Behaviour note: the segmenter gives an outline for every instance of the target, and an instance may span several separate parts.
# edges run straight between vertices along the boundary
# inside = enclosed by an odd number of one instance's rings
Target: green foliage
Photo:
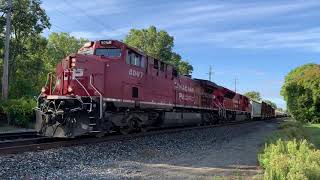
[[[166,31],[162,30],[158,31],[155,26],[151,26],[147,29],[143,29],[139,30],[135,29],[131,29],[127,36],[126,35],[125,41],[128,45],[141,50],[148,55],[164,61],[174,65],[181,74],[192,74],[193,68],[187,61],[183,61],[180,55],[176,53],[172,50],[174,46],[174,38],[167,33]]]
[[[266,101],[266,103],[271,105],[273,108],[277,109],[277,107],[276,103],[273,102],[269,100],[264,100],[265,103]]]
[[[5,102],[1,102],[0,107],[0,112],[7,114],[12,124],[25,127],[29,124],[33,117],[33,109],[36,105],[36,101],[34,99],[28,98],[22,98],[18,99],[12,99]]]
[[[48,42],[46,48],[47,49],[46,56],[46,65],[49,70],[52,71],[55,69],[56,64],[68,55],[74,53],[75,53],[82,47],[85,42],[88,42],[88,40],[83,38],[77,39],[78,38],[72,36],[68,33],[61,32],[63,33],[51,33],[48,38]]]
[[[244,93],[245,96],[248,97],[253,100],[260,101],[261,100],[261,96],[260,92],[255,91],[252,91]]]
[[[40,0],[13,0],[12,25],[12,31],[10,45],[9,81],[9,98],[18,98],[26,95],[29,96],[35,95],[34,89],[39,87],[39,78],[42,77],[40,71],[43,67],[44,48],[46,44],[46,39],[40,36],[43,30],[50,27],[49,19],[41,5]],[[3,17],[0,17],[0,32],[4,32],[5,24]],[[0,8],[0,12],[4,14],[8,10],[5,8]],[[5,7],[8,5],[2,1],[0,2],[1,7]],[[0,61],[0,72],[2,75],[2,61]],[[0,43],[0,51],[3,52],[3,45]],[[3,34],[1,33],[1,39]]]
[[[34,37],[27,39],[24,46],[27,51],[23,54],[19,55],[16,60],[20,63],[15,64],[17,70],[13,78],[11,78],[10,87],[10,98],[19,98],[24,96],[28,96],[30,97],[35,96],[39,94],[39,90],[44,83],[46,75],[45,61],[46,51],[45,47],[47,43],[47,40],[39,35],[39,36]]]
[[[281,112],[285,112],[285,110],[283,108],[277,107],[277,110]]]
[[[74,53],[84,44],[85,39],[78,39],[69,35],[68,33],[53,33],[49,35],[48,40],[40,35],[28,38],[25,42],[24,47],[25,52],[22,54],[16,57],[17,62],[20,62],[15,65],[16,69],[16,72],[13,78],[10,79],[10,98],[17,98],[26,96],[31,97],[38,95],[39,91],[46,81],[47,73],[54,71],[57,63],[62,59],[69,54]]]
[[[313,144],[308,143],[308,139],[312,139],[309,132],[310,131],[303,127],[307,126],[297,121],[288,121],[283,123],[279,126],[279,130],[267,139],[265,146],[262,152],[258,154],[258,159],[260,164],[265,170],[264,179],[268,180],[305,179],[320,179],[320,150],[315,150]]]
[[[261,165],[265,170],[264,179],[271,180],[298,180],[302,179],[309,180],[316,180],[320,179],[320,150],[315,150],[306,140],[298,141],[297,140],[285,141],[280,139],[274,144],[270,144],[265,146],[263,153],[259,155],[259,161]]]
[[[311,122],[313,123],[320,122],[320,65],[314,64],[307,64],[297,68],[293,70],[286,76],[284,84],[281,91],[281,94],[287,102],[287,106],[289,111],[298,121],[305,122]]]

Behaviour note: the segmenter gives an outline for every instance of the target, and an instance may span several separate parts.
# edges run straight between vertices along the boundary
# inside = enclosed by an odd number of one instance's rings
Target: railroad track
[[[247,121],[233,122],[215,125],[200,126],[186,127],[181,127],[166,129],[153,129],[153,131],[146,132],[133,134],[123,135],[116,135],[112,134],[107,136],[104,136],[99,138],[91,136],[79,138],[72,139],[50,138],[46,137],[42,137],[27,139],[16,140],[4,142],[0,143],[0,155],[9,154],[13,154],[31,151],[43,150],[55,148],[66,147],[80,145],[108,142],[126,140],[138,137],[143,137],[152,135],[165,134],[175,133],[183,131],[187,131],[199,129],[204,129],[216,127],[231,126],[247,123],[257,122],[256,121],[248,120]]]
[[[30,131],[26,132],[18,132],[4,133],[0,133],[0,142],[2,141],[16,139],[29,138],[33,138],[38,136],[36,132],[37,131]]]

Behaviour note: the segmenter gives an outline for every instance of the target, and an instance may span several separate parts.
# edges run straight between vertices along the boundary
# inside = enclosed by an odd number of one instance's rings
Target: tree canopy
[[[89,41],[89,40],[81,38],[77,38],[72,36],[68,33],[63,32],[59,33],[53,33],[49,34],[48,41],[46,48],[46,52],[47,66],[48,64],[50,70],[54,70],[55,66],[60,60],[64,58],[68,55],[72,53],[77,53],[78,49],[82,47],[84,43]]]
[[[125,43],[133,47],[141,50],[148,55],[153,57],[164,61],[174,65],[176,67],[180,74],[192,74],[193,68],[187,61],[183,60],[181,56],[177,53],[173,52],[174,42],[174,37],[169,35],[166,31],[162,30],[158,31],[156,27],[151,26],[147,29],[131,29],[125,38]]]
[[[253,100],[260,101],[261,101],[262,97],[261,99],[261,95],[260,92],[254,91],[249,91],[251,92],[247,92],[243,94]]]
[[[13,0],[12,21],[12,32],[10,42],[9,78],[9,97],[18,97],[32,93],[32,88],[36,83],[34,80],[39,77],[42,64],[42,58],[41,58],[43,51],[43,46],[46,40],[39,35],[43,32],[43,30],[50,27],[49,19],[44,10],[40,5],[41,4],[40,0]],[[2,14],[0,21],[0,29],[2,35],[5,28],[5,21],[4,14],[8,11],[7,4],[1,1],[0,6],[1,6],[0,10]],[[0,66],[0,71],[2,75],[2,60]],[[0,45],[1,52],[3,52],[3,44]],[[3,36],[1,36],[1,42],[3,42]]]
[[[276,103],[273,102],[269,100],[264,100],[265,103],[266,101],[266,103],[271,105],[274,109],[277,109],[277,107]]]
[[[12,32],[10,42],[9,85],[9,98],[19,98],[25,96],[33,96],[38,94],[46,79],[46,75],[49,71],[53,71],[58,61],[60,60],[69,54],[77,51],[86,40],[84,39],[78,39],[69,35],[68,33],[51,33],[47,39],[41,35],[44,29],[50,28],[50,24],[49,19],[44,9],[41,8],[41,0],[13,0],[12,25]],[[5,24],[5,14],[7,10],[5,1],[1,1],[0,4],[0,29],[0,52],[3,52],[3,47]],[[2,57],[0,57],[0,73],[2,76],[2,66],[3,64]]]
[[[320,122],[320,65],[316,64],[308,64],[298,67],[293,70],[286,76],[284,85],[282,87],[281,94],[284,98],[287,103],[287,107],[289,111],[297,120],[305,122]]]

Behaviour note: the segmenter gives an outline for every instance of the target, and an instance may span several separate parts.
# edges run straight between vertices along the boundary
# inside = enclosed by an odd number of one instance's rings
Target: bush
[[[36,107],[36,102],[34,99],[28,98],[21,98],[19,99],[12,99],[5,102],[2,102],[0,105],[0,111],[1,111],[7,115],[10,119],[10,123],[13,123],[14,125],[26,127],[33,118],[34,114],[33,112],[33,108]]]
[[[288,121],[281,124],[280,123],[279,130],[277,131],[267,138],[266,143],[269,144],[274,143],[278,140],[281,139],[287,141],[295,139],[300,140],[309,139],[309,137],[304,128],[302,123],[295,121]]]
[[[293,70],[286,76],[284,84],[282,88],[281,93],[287,103],[288,111],[292,114],[295,119],[302,122],[319,123],[320,121],[320,92],[319,88],[320,80],[320,64],[307,64],[296,68]]]
[[[304,127],[302,123],[295,121],[288,121],[283,123],[279,126],[279,130],[275,132],[272,136],[268,137],[264,148],[258,156],[259,163],[265,170],[264,179],[271,180],[284,180],[288,179],[292,180],[307,179],[320,179],[320,151],[315,149],[313,145],[307,142],[311,138],[307,135],[309,134]]]
[[[270,180],[294,180],[305,179],[316,180],[320,179],[320,151],[314,149],[312,145],[305,140],[298,141],[295,139],[291,141],[284,141],[280,139],[274,144],[266,144],[263,153],[259,155],[259,161],[261,165],[265,170],[264,178]]]

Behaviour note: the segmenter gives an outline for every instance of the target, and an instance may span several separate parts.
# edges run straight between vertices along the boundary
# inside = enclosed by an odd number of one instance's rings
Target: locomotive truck
[[[103,134],[118,131],[124,134],[141,131],[146,131],[151,128],[159,127],[216,124],[231,121],[239,121],[252,118],[252,105],[249,98],[224,87],[218,85],[211,81],[200,79],[193,79],[189,76],[180,75],[173,65],[147,55],[137,49],[130,47],[121,41],[113,40],[101,40],[87,43],[74,54],[68,56],[57,64],[55,75],[49,73],[46,84],[42,89],[38,99],[38,104],[36,108],[36,129],[41,135],[53,137],[74,137],[92,133]],[[262,114],[273,111],[269,106],[262,103]]]

